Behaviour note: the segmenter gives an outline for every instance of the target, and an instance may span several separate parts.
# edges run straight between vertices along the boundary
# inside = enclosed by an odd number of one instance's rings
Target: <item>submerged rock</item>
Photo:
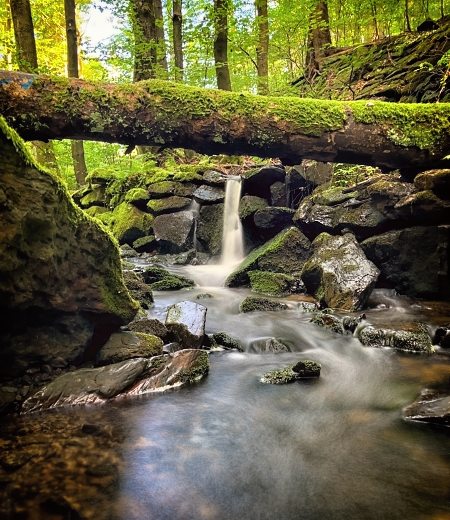
[[[262,246],[252,251],[240,265],[228,277],[225,282],[225,285],[231,287],[244,286],[248,286],[250,282],[248,274],[248,271],[258,270],[282,273],[294,275],[300,273],[304,263],[309,256],[311,243],[296,227],[291,227],[282,232]]]
[[[208,372],[209,368],[208,356],[206,352],[199,350],[181,350],[173,354],[157,356],[150,359],[142,358],[133,359],[98,368],[92,368],[82,369],[67,373],[59,377],[27,399],[22,406],[22,412],[26,413],[64,406],[82,405],[102,402],[115,397],[132,396],[152,392],[159,392],[197,382],[203,378]]]
[[[168,308],[165,324],[168,330],[181,345],[186,348],[200,348],[204,339],[205,333],[205,326],[207,309],[202,305],[189,301],[184,301],[174,304]]]
[[[163,341],[158,337],[151,334],[140,332],[131,332],[123,331],[111,335],[109,339],[106,343],[100,350],[97,355],[97,365],[107,365],[134,358],[144,358],[156,356],[162,353]]]
[[[159,243],[159,248],[162,253],[178,253],[189,249],[193,246],[194,220],[194,216],[192,212],[188,211],[180,211],[180,212],[157,216],[153,223],[153,228],[155,237]]]
[[[448,426],[450,425],[450,396],[448,392],[444,392],[434,389],[423,389],[419,397],[411,404],[403,409],[403,418],[408,421],[418,421]]]
[[[364,307],[377,280],[379,271],[374,264],[367,259],[352,234],[348,233],[343,236],[333,236],[323,233],[316,238],[313,243],[313,253],[310,259],[304,265],[301,276],[307,288],[317,299],[328,307],[338,308],[351,311],[360,309]]]
[[[321,370],[321,365],[315,361],[307,360],[303,360],[292,366],[274,370],[268,372],[261,378],[261,382],[271,384],[288,384],[302,379],[319,378]]]
[[[215,343],[226,349],[232,349],[240,351],[243,351],[243,348],[240,342],[236,339],[224,332],[217,332],[212,335],[212,337]]]
[[[338,334],[344,334],[344,329],[343,325],[342,320],[332,314],[328,312],[315,312],[312,317],[310,321],[314,324]]]
[[[250,350],[259,353],[282,353],[289,352],[292,350],[284,343],[276,338],[260,338],[251,342],[250,346]]]
[[[248,296],[240,303],[239,310],[242,313],[257,311],[276,311],[285,310],[289,308],[285,303],[279,302],[265,298],[258,297]]]
[[[143,271],[142,276],[152,289],[161,291],[166,290],[178,290],[191,287],[195,285],[193,281],[187,278],[170,273],[169,271],[161,267],[153,266],[149,266]]]
[[[412,326],[412,330],[397,330],[367,326],[358,331],[358,338],[364,346],[373,347],[388,347],[403,351],[414,352],[433,353],[433,348],[431,339],[426,328],[423,324],[416,324]]]

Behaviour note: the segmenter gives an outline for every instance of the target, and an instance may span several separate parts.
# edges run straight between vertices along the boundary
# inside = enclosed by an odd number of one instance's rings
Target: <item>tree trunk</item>
[[[78,59],[78,39],[76,23],[76,9],[75,0],[64,0],[67,46],[67,59],[68,77],[79,78]],[[84,146],[82,141],[72,141],[71,145],[71,149],[74,171],[78,186],[82,186],[86,183],[87,169],[84,152]]]
[[[157,54],[158,72],[157,77],[168,78],[168,65],[166,51],[166,46],[164,26],[164,22],[162,0],[154,0],[155,4],[155,14],[156,32]]]
[[[0,73],[0,111],[9,123],[26,139],[83,139],[130,144],[186,148],[209,154],[257,155],[263,157],[278,157],[288,164],[298,164],[303,157],[321,161],[375,165],[385,169],[408,168],[412,170],[449,167],[449,161],[442,158],[450,154],[450,105],[446,103],[428,104],[408,104],[359,101],[355,102],[318,100],[290,97],[267,97],[205,89],[154,80],[133,84],[101,84],[72,79],[66,80],[5,71]]]
[[[405,0],[405,15],[406,31],[410,32],[412,31],[410,22],[409,9],[409,1],[407,0]]]
[[[134,39],[134,66],[133,81],[139,81],[156,77],[157,51],[157,39],[156,22],[154,0],[130,0],[130,15],[132,23]]]
[[[329,26],[329,20],[327,0],[318,0],[310,17],[307,48],[306,71],[306,77],[310,82],[321,72],[322,66],[322,61],[325,54],[325,49],[331,45],[331,36]]]
[[[182,0],[173,0],[173,13],[172,17],[173,37],[173,50],[174,56],[175,74],[174,76],[176,81],[183,82],[183,54],[182,41],[183,43],[182,34]]]
[[[17,61],[19,69],[25,72],[38,72],[38,67],[37,54],[34,33],[34,29],[30,4],[29,0],[10,0],[10,5],[16,43]]]
[[[257,90],[260,95],[269,95],[268,70],[269,36],[268,9],[267,0],[256,0],[257,19],[258,29],[257,62],[257,71],[258,79]]]
[[[214,24],[215,28],[214,47],[214,57],[217,83],[217,87],[222,90],[232,91],[231,81],[228,63],[228,4],[229,0],[214,0]]]

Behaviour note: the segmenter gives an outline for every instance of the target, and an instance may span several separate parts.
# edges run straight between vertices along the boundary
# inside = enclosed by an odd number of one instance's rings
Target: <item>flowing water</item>
[[[241,178],[230,176],[227,180],[224,206],[223,227],[221,264],[227,266],[233,266],[242,260],[244,256],[244,251],[243,232],[242,225],[239,218],[239,208],[241,189]]]

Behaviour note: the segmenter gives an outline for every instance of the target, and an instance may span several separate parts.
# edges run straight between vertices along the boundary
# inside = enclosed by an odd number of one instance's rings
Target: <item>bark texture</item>
[[[214,57],[217,83],[217,87],[222,90],[232,91],[230,73],[228,63],[228,0],[214,0],[214,17],[215,27],[214,50]]]
[[[306,67],[308,80],[311,81],[322,71],[322,61],[325,55],[325,51],[331,44],[331,36],[329,26],[329,18],[327,0],[318,0],[314,9],[310,17],[310,24],[308,37]]]
[[[175,75],[175,80],[182,82],[183,80],[183,59],[182,36],[182,0],[174,0],[173,3],[172,26],[173,28],[173,51],[174,55]]]
[[[37,72],[38,66],[33,24],[30,4],[29,0],[10,0],[10,5],[14,29],[14,34],[16,43],[17,59],[20,70],[28,72]]]
[[[263,95],[267,95],[269,92],[268,69],[269,37],[268,10],[267,0],[256,0],[256,4],[258,27],[257,63],[258,85],[258,94]]]
[[[0,111],[11,125],[26,139],[47,139],[58,138],[85,139],[128,144],[189,148],[206,154],[223,153],[257,155],[263,157],[279,157],[287,164],[298,164],[303,157],[328,162],[340,162],[375,165],[385,169],[406,168],[413,170],[448,167],[449,161],[444,158],[450,154],[450,104],[399,104],[369,101],[348,102],[276,97],[265,97],[197,88],[159,80],[150,80],[130,85],[92,83],[74,79],[52,79],[47,77],[4,71],[0,73]]]

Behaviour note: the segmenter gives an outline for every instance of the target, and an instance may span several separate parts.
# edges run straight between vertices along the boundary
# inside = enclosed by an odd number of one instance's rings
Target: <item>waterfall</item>
[[[237,176],[231,176],[227,178],[224,207],[223,224],[221,265],[231,265],[240,262],[244,257],[243,231],[241,222],[239,216],[239,208],[241,189],[241,177]]]

